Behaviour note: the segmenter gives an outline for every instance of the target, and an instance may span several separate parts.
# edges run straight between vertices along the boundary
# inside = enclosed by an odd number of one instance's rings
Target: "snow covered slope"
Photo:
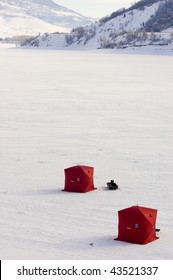
[[[37,46],[43,47],[50,46],[57,48],[84,49],[109,48],[124,48],[128,47],[153,45],[157,46],[164,45],[169,45],[172,49],[173,37],[172,29],[173,23],[173,1],[151,1],[152,3],[148,4],[148,0],[138,2],[143,2],[142,6],[136,4],[127,10],[123,9],[120,11],[114,13],[110,16],[102,19],[95,23],[91,23],[89,26],[83,27],[78,27],[69,34],[64,36],[64,40],[62,40],[62,36],[50,34],[47,38],[37,38]],[[35,45],[33,41],[31,45]]]
[[[17,35],[34,35],[39,33],[52,32],[68,32],[74,27],[81,25],[85,25],[91,22],[91,19],[83,16],[71,10],[56,4],[51,0],[4,0],[0,2],[0,38],[9,37]]]

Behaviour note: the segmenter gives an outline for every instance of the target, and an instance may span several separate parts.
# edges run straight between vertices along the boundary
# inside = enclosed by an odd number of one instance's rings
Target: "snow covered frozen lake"
[[[0,200],[0,259],[7,259],[98,259],[173,259],[173,159],[173,56],[122,54],[99,51],[72,51],[36,50],[5,48],[1,46],[0,51]],[[136,205],[158,209],[157,226],[161,230],[157,235],[161,238],[146,245],[138,245],[113,240],[118,235],[118,210]],[[79,164],[94,166],[94,182],[97,190],[83,194],[62,192],[64,185],[64,168]],[[110,192],[106,188],[106,182],[112,179],[120,186],[120,190]]]

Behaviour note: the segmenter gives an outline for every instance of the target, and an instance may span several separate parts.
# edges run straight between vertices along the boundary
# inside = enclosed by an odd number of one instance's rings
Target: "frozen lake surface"
[[[173,78],[173,56],[121,54],[99,51],[68,51],[9,49],[0,47],[0,75],[1,79],[0,108],[0,259],[7,259],[147,259],[173,259],[173,190],[172,186],[173,178]],[[159,239],[146,245],[138,245],[113,240],[118,235],[118,216],[117,211],[137,204],[146,207],[158,209],[157,226],[162,230],[158,233]],[[64,185],[64,168],[79,164],[94,166],[94,182],[97,190],[83,194],[62,192]],[[113,178],[120,187],[118,191],[108,191],[105,183]]]

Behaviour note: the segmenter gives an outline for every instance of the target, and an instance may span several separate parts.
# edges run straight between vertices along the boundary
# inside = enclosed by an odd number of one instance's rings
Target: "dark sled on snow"
[[[109,181],[111,182],[107,182],[107,186],[109,190],[115,190],[119,188],[118,186],[114,181],[114,180]]]

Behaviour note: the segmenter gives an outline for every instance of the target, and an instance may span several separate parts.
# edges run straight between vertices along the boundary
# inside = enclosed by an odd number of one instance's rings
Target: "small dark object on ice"
[[[155,231],[158,232],[161,230],[157,228],[156,227]]]
[[[118,186],[114,181],[114,180],[109,181],[111,182],[107,182],[107,185],[110,190],[115,190],[119,188]]]
[[[93,243],[90,243],[90,246],[93,246]]]

